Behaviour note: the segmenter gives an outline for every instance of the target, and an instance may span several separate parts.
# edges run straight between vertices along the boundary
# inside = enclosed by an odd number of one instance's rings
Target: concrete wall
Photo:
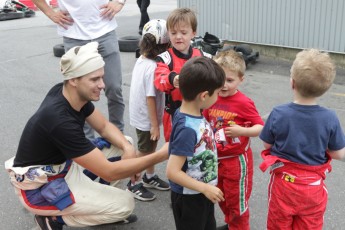
[[[261,51],[262,54],[273,55],[286,55],[286,58],[294,57],[296,52],[305,48],[316,48],[333,53],[332,56],[337,58],[337,64],[341,65],[345,68],[345,61],[343,56],[345,53],[345,0],[212,0],[178,0],[178,7],[189,7],[196,11],[198,19],[198,35],[202,35],[206,32],[212,33],[223,39],[238,43],[246,43],[251,44]]]

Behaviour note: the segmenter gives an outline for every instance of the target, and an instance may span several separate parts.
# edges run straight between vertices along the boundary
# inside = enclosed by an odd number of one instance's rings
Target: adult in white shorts
[[[104,62],[97,50],[98,42],[92,42],[83,46],[71,48],[61,59],[61,70],[65,81],[56,85],[50,90],[37,111],[29,120],[24,129],[21,137],[16,156],[5,162],[5,166],[10,176],[11,181],[22,204],[31,212],[35,214],[35,220],[41,229],[62,229],[63,225],[78,227],[90,226],[118,222],[136,221],[136,217],[132,214],[134,207],[134,199],[127,191],[93,181],[83,173],[84,168],[98,176],[104,181],[110,182],[132,176],[150,166],[167,159],[167,145],[154,153],[140,158],[136,158],[135,149],[118,128],[107,120],[94,106],[92,102],[100,100],[100,93],[104,88],[103,76],[104,72]],[[94,146],[84,135],[83,126],[86,120],[100,135],[112,145],[102,151]]]

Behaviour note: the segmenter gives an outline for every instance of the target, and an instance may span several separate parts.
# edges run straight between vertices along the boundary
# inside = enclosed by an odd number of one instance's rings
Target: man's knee
[[[121,215],[124,219],[128,217],[131,213],[132,214],[135,207],[135,202],[133,197],[132,194],[129,193],[124,191],[124,192],[121,197],[119,202],[121,203],[120,208],[121,206],[121,211],[122,215]]]

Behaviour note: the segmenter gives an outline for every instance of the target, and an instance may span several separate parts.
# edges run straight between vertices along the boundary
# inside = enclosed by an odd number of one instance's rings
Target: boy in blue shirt
[[[331,171],[330,159],[343,159],[345,154],[345,141],[343,132],[335,112],[318,105],[317,98],[323,95],[331,86],[335,77],[335,67],[328,54],[314,49],[302,51],[298,53],[291,68],[291,86],[294,96],[294,101],[283,105],[276,106],[270,114],[260,135],[260,139],[263,140],[265,149],[262,154],[264,161],[259,167],[264,171],[271,166],[270,172],[271,176],[268,188],[269,201],[268,208],[267,229],[313,229],[322,230],[328,195],[325,183],[326,173]]]
[[[219,202],[224,200],[223,194],[220,189],[216,187],[218,170],[217,153],[213,132],[210,125],[202,115],[201,110],[210,107],[218,99],[218,93],[224,85],[225,78],[225,74],[222,68],[214,61],[205,57],[196,57],[187,61],[180,72],[179,81],[179,88],[183,97],[181,107],[175,112],[169,147],[169,158],[167,166],[167,176],[170,182],[172,207],[177,230],[187,229],[190,230],[211,230],[216,229],[216,224],[214,214],[214,203]]]

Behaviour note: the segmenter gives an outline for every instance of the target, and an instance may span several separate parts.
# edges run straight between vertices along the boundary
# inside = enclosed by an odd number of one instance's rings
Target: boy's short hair
[[[191,9],[187,8],[177,8],[170,13],[167,19],[167,27],[168,31],[175,28],[177,26],[182,22],[184,22],[190,25],[194,33],[197,29],[197,18],[195,14]]]
[[[226,69],[235,72],[240,76],[238,77],[243,77],[246,69],[246,65],[242,55],[239,53],[233,50],[229,50],[225,51],[222,51],[216,54],[217,55],[213,57],[213,60],[217,63],[224,69]]]
[[[333,82],[336,75],[335,66],[330,57],[328,53],[322,52],[316,49],[308,49],[302,51],[297,54],[295,59],[291,68],[291,77],[294,81],[294,85],[299,93],[304,97],[318,97],[325,93],[329,89]]]
[[[225,73],[223,69],[212,59],[201,56],[199,57],[194,57],[188,60],[184,65],[181,70],[179,77],[179,88],[181,92],[183,99],[187,101],[191,101],[195,99],[200,92],[208,91],[211,97],[215,90],[223,87],[225,80]]]

